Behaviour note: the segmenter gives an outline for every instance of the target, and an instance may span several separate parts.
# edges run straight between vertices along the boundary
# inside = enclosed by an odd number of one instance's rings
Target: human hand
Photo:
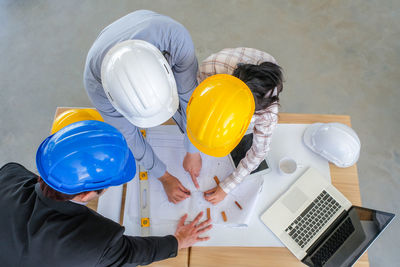
[[[169,201],[175,204],[180,203],[178,202],[182,201],[190,196],[190,191],[184,187],[178,179],[170,174],[166,171],[164,175],[162,177],[158,178],[162,183],[165,191],[167,195]]]
[[[220,186],[218,186],[204,192],[204,197],[206,201],[208,201],[214,205],[218,204],[220,202],[226,197],[227,193],[224,192]]]
[[[184,158],[183,163],[183,167],[191,176],[193,182],[196,188],[199,188],[199,185],[197,181],[197,177],[199,176],[201,168],[202,168],[202,159],[200,153],[191,153],[187,152]]]
[[[187,217],[187,213],[180,218],[175,234],[175,236],[178,241],[178,249],[190,247],[194,244],[199,241],[205,241],[210,239],[210,237],[200,237],[201,234],[211,229],[212,227],[211,222],[211,218],[198,224],[199,220],[203,216],[203,212],[200,212],[192,222],[186,225],[185,226],[185,221]]]

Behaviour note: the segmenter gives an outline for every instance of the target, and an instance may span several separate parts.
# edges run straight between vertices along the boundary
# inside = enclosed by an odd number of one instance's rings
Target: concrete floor
[[[41,140],[47,136],[56,106],[91,106],[83,87],[82,74],[87,51],[101,29],[121,16],[138,9],[150,9],[170,16],[186,26],[193,38],[199,60],[225,47],[249,46],[270,52],[285,70],[286,78],[281,104],[283,112],[341,114],[351,115],[354,128],[359,135],[363,146],[358,166],[362,199],[365,206],[384,210],[400,214],[400,122],[400,89],[400,1],[324,0],[308,1],[232,1],[183,1],[173,0],[157,1],[133,0],[117,1],[95,0],[44,1],[0,0],[0,7],[0,152],[0,165],[10,161],[17,161],[35,171],[35,151]],[[400,237],[400,224],[397,217],[390,227],[369,250],[371,266],[398,266],[400,259],[398,244]]]

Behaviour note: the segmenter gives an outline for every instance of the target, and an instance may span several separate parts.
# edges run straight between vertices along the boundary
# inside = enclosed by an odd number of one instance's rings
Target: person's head
[[[283,76],[281,67],[273,63],[269,62],[264,62],[258,65],[250,64],[243,64],[239,63],[233,73],[233,75],[243,81],[250,89],[254,97],[255,101],[255,111],[265,109],[275,102],[279,102],[279,94],[283,88]]]
[[[134,158],[124,138],[120,132],[112,126],[100,121],[90,120],[86,120],[70,124],[44,140],[39,147],[36,154],[36,163],[40,176],[38,181],[44,195],[55,200],[63,201],[70,200],[85,202],[99,195],[102,191],[110,186],[116,186],[130,181],[135,175],[136,167]]]
[[[172,117],[178,109],[179,103],[177,88],[173,72],[166,58],[170,54],[166,51],[162,52],[152,44],[142,40],[129,40],[118,43],[108,51],[103,60],[101,66],[101,80],[106,96],[115,109],[134,125],[143,128],[158,126]]]
[[[231,75],[225,74],[218,74],[210,77],[201,82],[192,94],[187,107],[187,135],[193,145],[206,154],[216,157],[223,157],[230,153],[238,144],[247,130],[255,110],[255,105],[254,98],[251,91],[245,83],[239,79]]]
[[[38,179],[39,186],[44,196],[53,200],[59,201],[63,201],[74,200],[80,202],[87,202],[95,198],[100,196],[107,189],[101,189],[92,191],[88,191],[74,194],[66,194],[58,191],[54,189],[50,186],[40,177]]]

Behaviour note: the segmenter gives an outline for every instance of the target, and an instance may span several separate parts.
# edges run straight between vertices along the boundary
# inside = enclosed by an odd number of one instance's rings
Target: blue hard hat
[[[70,124],[44,140],[39,147],[36,154],[36,163],[39,173],[42,178],[49,186],[58,191],[67,194],[75,194],[86,191],[90,191],[102,189],[111,186],[119,185],[127,182],[134,178],[136,170],[135,160],[122,134],[116,129],[110,125],[101,121],[87,120]]]

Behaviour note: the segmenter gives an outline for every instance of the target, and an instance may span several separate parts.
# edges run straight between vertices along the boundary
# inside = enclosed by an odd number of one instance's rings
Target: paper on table
[[[226,246],[271,247],[279,247],[284,245],[281,242],[262,222],[259,218],[271,204],[295,182],[309,166],[318,170],[326,179],[330,181],[330,175],[329,164],[325,159],[314,153],[303,144],[302,140],[303,132],[309,126],[306,124],[279,124],[273,134],[271,145],[268,157],[271,169],[269,173],[264,175],[264,181],[263,188],[254,211],[246,228],[231,228],[216,226],[211,229],[207,234],[212,238],[205,242],[196,243],[195,246]],[[290,175],[281,175],[278,170],[278,162],[283,157],[289,157],[295,159],[299,164],[303,165],[303,168],[299,168],[296,172]],[[154,235],[160,232],[154,230]]]
[[[202,170],[198,179],[200,189],[195,188],[190,176],[182,167],[182,163],[186,152],[183,146],[183,136],[175,125],[169,125],[152,128],[147,131],[147,140],[160,159],[166,164],[168,172],[178,178],[185,187],[191,191],[191,196],[185,200],[177,204],[170,203],[160,181],[154,177],[149,176],[149,200],[151,225],[167,224],[177,222],[182,215],[188,212],[188,221],[193,220],[196,215],[201,211],[205,212],[210,207],[213,224],[220,224],[226,226],[246,226],[256,203],[263,181],[260,177],[247,180],[241,184],[240,188],[236,188],[221,202],[215,206],[204,200],[203,192],[216,186],[215,182],[213,178],[216,174],[221,181],[233,172],[233,165],[228,157],[216,158],[202,154]],[[138,197],[134,194],[128,199],[129,215],[131,219],[137,221],[139,212]],[[137,181],[132,181],[130,185],[134,188],[129,192],[139,192],[139,186]],[[224,222],[221,215],[221,211],[225,211],[229,221]],[[235,201],[239,202],[243,209],[241,210],[236,206]]]
[[[326,179],[330,180],[330,172],[328,162],[304,146],[302,139],[303,132],[307,128],[308,124],[278,124],[277,128],[274,132],[271,144],[271,149],[268,154],[271,170],[271,172],[263,176],[264,180],[263,188],[256,205],[255,209],[250,217],[248,227],[234,228],[221,225],[215,225],[206,235],[211,237],[209,241],[196,243],[195,246],[226,246],[269,247],[279,247],[284,245],[279,240],[262,222],[259,217],[302,173],[308,167],[312,167],[318,170]],[[126,230],[124,234],[131,235],[140,235],[140,221],[138,217],[129,217],[131,203],[136,205],[139,201],[138,177],[135,177],[132,181],[128,183],[127,194],[124,211],[123,224]],[[280,175],[277,169],[279,159],[285,156],[293,158],[305,166],[291,175]],[[164,221],[162,225],[152,221],[151,226],[151,235],[160,236],[174,234],[176,227],[176,220],[168,222]],[[115,198],[115,203],[120,203],[121,198]]]

